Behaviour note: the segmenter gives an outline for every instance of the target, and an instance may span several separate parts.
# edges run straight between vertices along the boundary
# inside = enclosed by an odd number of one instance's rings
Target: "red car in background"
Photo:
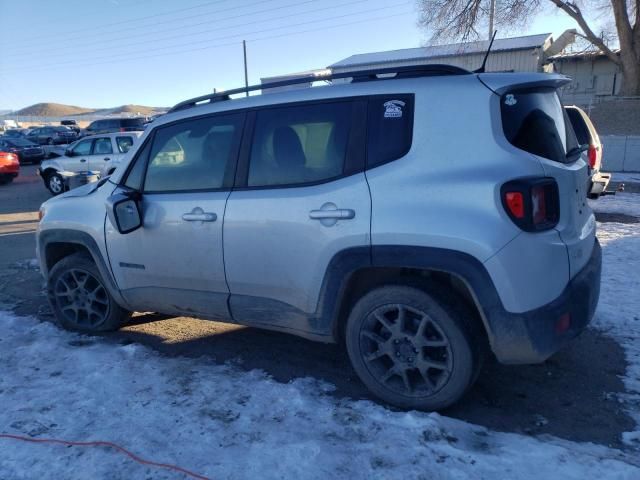
[[[16,154],[8,152],[0,152],[0,184],[10,183],[14,178],[18,176],[20,167],[18,156]]]

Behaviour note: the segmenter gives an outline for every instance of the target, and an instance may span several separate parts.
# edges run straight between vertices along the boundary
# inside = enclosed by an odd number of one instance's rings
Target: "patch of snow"
[[[619,213],[633,216],[640,217],[640,195],[631,193],[626,193],[622,192],[615,195],[601,197],[596,200],[588,200],[590,206],[596,213]]]
[[[627,444],[639,446],[638,437],[640,433],[640,224],[614,223],[598,223],[598,237],[603,247],[603,264],[601,290],[598,308],[591,326],[604,332],[616,340],[624,349],[628,366],[623,379],[627,392],[622,397],[628,405],[629,412],[637,424],[636,431],[627,433],[623,438]],[[623,213],[640,216],[640,194],[625,194],[614,197],[606,197],[595,202],[600,210],[607,213]]]
[[[371,402],[332,398],[330,385],[306,377],[282,385],[260,371],[246,372],[233,365],[216,365],[204,359],[167,358],[141,345],[120,346],[94,338],[69,333],[47,322],[0,312],[0,430],[4,433],[72,440],[105,440],[115,442],[146,459],[178,465],[214,479],[275,478],[322,479],[327,478],[378,479],[389,478],[498,478],[631,479],[640,477],[640,463],[626,454],[600,446],[574,443],[552,438],[500,433],[438,415],[415,412],[395,412]],[[171,472],[139,465],[107,449],[28,444],[0,438],[0,478],[50,478],[81,479],[90,478],[182,478]]]

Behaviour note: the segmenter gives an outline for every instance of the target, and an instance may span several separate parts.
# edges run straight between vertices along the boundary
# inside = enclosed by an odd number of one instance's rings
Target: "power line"
[[[179,21],[195,18],[202,18],[203,16],[216,15],[226,11],[237,10],[243,8],[247,8],[266,3],[272,2],[277,0],[261,0],[253,3],[240,6],[235,6],[228,8],[207,13],[202,13],[185,17],[173,18],[167,20],[154,22],[152,25],[145,25],[142,27],[153,27],[169,23],[174,24]],[[109,35],[131,30],[139,30],[141,25],[134,25],[132,26],[114,30],[110,29],[106,34]],[[22,48],[32,48],[35,46],[41,47],[42,42],[28,42],[18,46],[18,51]],[[84,43],[83,46],[90,44],[109,42],[109,38],[104,37],[94,42],[88,43]],[[169,29],[164,29],[158,32],[145,32],[141,34],[143,35],[150,33],[161,33],[164,31],[185,28],[185,25]],[[73,31],[65,33],[72,33],[71,37],[65,35],[65,41],[73,40],[74,36]],[[16,55],[25,55],[19,52],[5,56]],[[251,12],[247,14],[259,13],[261,12]],[[106,25],[97,26],[99,29]],[[212,5],[220,2],[213,2]],[[95,27],[90,30],[95,31]]]
[[[322,11],[335,8],[336,7],[325,7],[320,9],[297,12],[292,14],[238,24],[219,27],[203,31],[184,33],[184,26],[165,29],[159,32],[144,32],[137,35],[131,35],[120,40],[128,41],[125,44],[94,49],[89,49],[91,53],[102,51],[107,51],[122,47],[129,48],[133,46],[142,45],[170,39],[178,38],[182,39],[207,33],[261,23],[284,18],[289,18],[294,16]],[[262,13],[267,13],[287,8],[300,6],[315,2],[317,0],[307,0],[285,5],[278,7],[260,10],[228,17],[214,19],[189,25],[189,29],[202,25],[206,25],[220,21],[235,19]],[[130,38],[144,36],[151,34],[168,32],[180,29],[183,33],[179,35],[167,36],[160,39],[149,39],[138,42],[128,42]],[[68,57],[68,53],[63,52],[51,55],[43,53],[49,59],[59,57]],[[104,38],[93,42],[83,43],[82,48],[98,43],[101,44],[105,43]],[[368,1],[370,0],[357,0],[357,1],[342,4],[341,6],[348,6]],[[5,55],[5,57],[16,56],[24,56],[24,53],[13,53]],[[74,50],[74,54],[79,54],[78,50]],[[256,3],[265,3],[263,1]]]
[[[369,22],[371,22],[403,16],[414,12],[411,10],[394,14],[358,20],[334,25],[324,26],[312,29],[307,29],[299,31],[261,37],[251,39],[247,40],[248,43],[268,40],[313,32],[320,31]],[[123,60],[145,60],[150,58],[154,58],[195,52],[219,48],[227,46],[241,46],[241,41],[234,41],[225,43],[212,45],[193,49],[181,50],[150,55],[128,57]],[[121,58],[111,60],[81,64],[76,65],[76,67],[84,67],[100,65],[112,63],[118,63],[124,59]],[[37,69],[29,71],[44,70],[51,70],[51,68]]]
[[[407,5],[412,2],[404,2],[397,4],[393,4],[378,8],[365,11],[356,12],[303,22],[292,24],[282,27],[273,27],[254,31],[235,34],[198,41],[195,41],[145,50],[148,52],[153,52],[197,44],[205,44],[213,41],[230,39],[231,38],[240,38],[261,33],[265,33],[282,29],[313,24],[330,20],[334,20],[358,15],[380,11]],[[69,61],[67,62],[58,62],[50,64],[38,65],[36,69],[48,67],[52,66],[57,67],[71,65],[76,65],[75,61]],[[116,53],[98,57],[94,57],[93,60],[106,60],[115,57],[122,58],[123,53]],[[134,57],[129,56],[125,56],[127,60]],[[18,70],[19,66],[14,68]]]
[[[72,34],[77,32],[94,31],[98,28],[101,28],[145,20],[173,14],[191,10],[224,2],[225,0],[216,0],[202,3],[192,6],[173,10],[166,12],[124,20],[96,26],[96,25],[89,27],[68,31],[64,34]],[[48,35],[42,35],[40,36],[30,37],[31,40],[35,39],[48,37]]]

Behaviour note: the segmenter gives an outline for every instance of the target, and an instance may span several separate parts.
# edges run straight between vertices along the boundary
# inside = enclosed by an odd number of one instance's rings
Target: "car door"
[[[89,168],[89,159],[91,156],[94,138],[81,140],[73,145],[69,150],[71,152],[71,156],[66,155],[56,160],[64,167],[65,171],[74,172],[87,171]]]
[[[89,169],[90,171],[101,172],[105,164],[111,161],[114,154],[112,140],[110,137],[99,137],[94,140],[92,152],[88,159]]]
[[[29,132],[26,136],[26,138],[33,142],[37,144],[42,144],[41,140],[40,139],[40,133],[41,129],[33,129],[29,131]]]
[[[142,192],[143,227],[128,234],[119,234],[107,220],[106,236],[110,262],[118,285],[127,301],[137,310],[150,310],[169,314],[190,315],[208,318],[229,319],[227,306],[228,292],[224,273],[222,239],[222,229],[225,206],[233,181],[238,150],[244,123],[244,114],[226,114],[182,121],[156,128],[136,155],[122,185],[116,191],[136,190]]]
[[[330,263],[341,252],[354,247],[369,257],[370,233],[370,197],[364,173],[364,133],[366,105],[363,101],[335,101],[266,108],[255,112],[250,152],[241,157],[238,173],[238,185],[230,195],[224,220],[224,246],[226,275],[231,294],[230,305],[234,321],[245,324],[324,335],[328,334],[316,321],[321,287]]]

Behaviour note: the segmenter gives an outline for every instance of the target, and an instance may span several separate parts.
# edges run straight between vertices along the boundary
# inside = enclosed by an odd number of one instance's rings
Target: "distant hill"
[[[11,113],[11,115],[22,116],[54,117],[73,116],[88,114],[102,115],[137,114],[148,116],[161,111],[166,111],[166,108],[152,107],[129,104],[111,108],[105,108],[101,109],[80,107],[55,103],[38,103]]]
[[[71,115],[77,115],[87,113],[91,113],[94,109],[54,103],[38,103],[14,112],[13,115],[30,116],[49,116],[53,117]]]

